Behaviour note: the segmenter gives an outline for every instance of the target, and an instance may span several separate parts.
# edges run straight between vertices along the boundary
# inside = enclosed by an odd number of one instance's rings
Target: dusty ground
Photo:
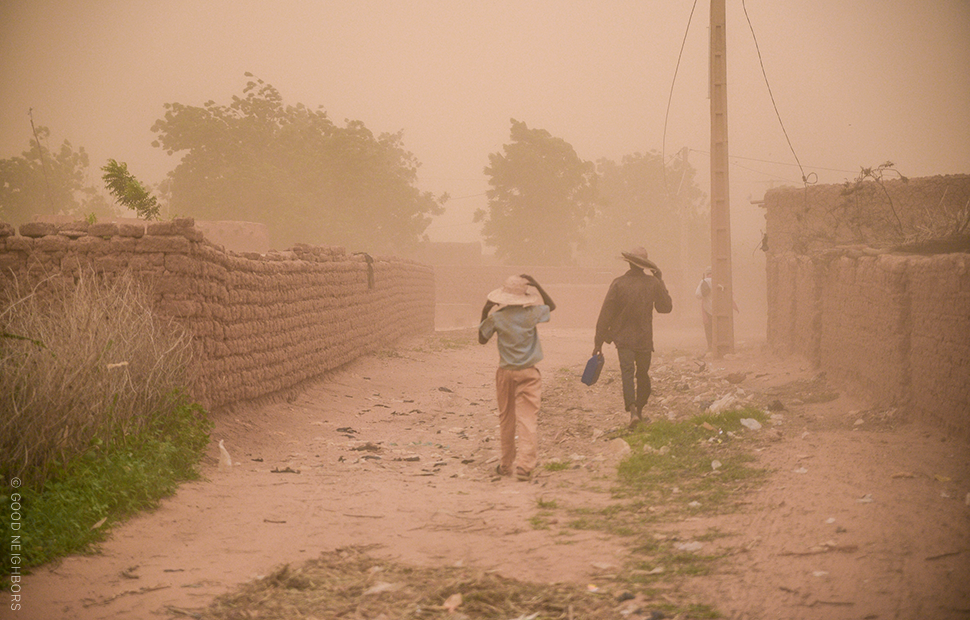
[[[551,324],[542,328],[547,409],[540,416],[540,459],[560,459],[578,466],[562,471],[543,471],[531,484],[494,476],[497,422],[492,384],[497,355],[493,345],[470,344],[471,332],[420,338],[348,366],[289,402],[241,408],[218,416],[202,482],[187,484],[157,510],[117,527],[99,555],[74,557],[38,570],[24,582],[22,611],[10,613],[5,593],[0,616],[32,619],[177,618],[288,562],[293,565],[343,546],[368,546],[371,555],[416,566],[477,566],[520,581],[605,585],[629,556],[629,540],[600,531],[575,530],[553,520],[553,527],[535,530],[530,523],[540,502],[593,507],[608,506],[616,461],[609,439],[626,423],[612,348],[600,383],[588,389],[577,380],[591,349],[591,331],[557,329]],[[747,437],[758,465],[773,472],[763,487],[747,495],[739,512],[659,524],[657,535],[685,540],[713,528],[727,535],[708,544],[727,554],[712,575],[666,583],[672,596],[712,605],[726,617],[750,619],[816,618],[941,619],[970,617],[970,448],[940,432],[836,394],[801,359],[774,359],[756,342],[738,343],[738,353],[725,360],[699,359],[702,335],[659,332],[654,366],[655,396],[646,414],[681,419],[726,394],[763,408],[776,400],[785,406],[771,425]],[[222,439],[237,464],[227,472],[218,466],[217,440]],[[748,373],[736,386],[725,379],[730,373]]]

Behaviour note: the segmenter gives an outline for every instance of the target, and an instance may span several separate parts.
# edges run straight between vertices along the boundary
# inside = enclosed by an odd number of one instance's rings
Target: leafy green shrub
[[[105,173],[102,177],[109,192],[125,207],[135,211],[139,217],[148,220],[158,220],[160,208],[157,202],[157,198],[150,193],[128,170],[125,161],[120,163],[113,159],[109,159],[107,164],[101,170]]]
[[[182,401],[165,416],[156,416],[136,434],[119,433],[108,442],[95,438],[86,452],[80,456],[50,469],[46,483],[30,483],[18,489],[5,488],[0,496],[0,530],[6,538],[0,552],[0,578],[8,578],[12,574],[24,574],[28,568],[71,553],[89,550],[92,544],[104,539],[112,524],[138,511],[155,507],[159,499],[173,493],[180,481],[198,478],[197,465],[208,443],[211,424],[200,405],[188,405],[180,394],[173,394],[172,402]],[[17,530],[12,529],[12,519],[20,524]],[[20,536],[16,540],[17,547],[12,546],[13,536]],[[20,508],[14,518],[12,506]]]

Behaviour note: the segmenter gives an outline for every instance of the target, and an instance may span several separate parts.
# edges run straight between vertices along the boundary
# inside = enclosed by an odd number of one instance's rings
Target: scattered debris
[[[737,408],[740,403],[734,394],[728,394],[716,400],[712,404],[707,407],[707,410],[715,414],[720,413]]]
[[[93,605],[97,605],[104,606],[124,596],[142,594],[169,588],[172,586],[165,584],[161,584],[156,586],[147,586],[134,590],[125,590],[113,596],[102,598],[98,600],[87,598],[83,599],[82,603],[84,607],[89,607]]]
[[[403,584],[395,583],[379,582],[362,593],[363,596],[367,596],[387,592],[395,592],[400,590],[404,587]]]
[[[270,470],[270,473],[288,473],[299,474],[301,470],[294,470],[288,466],[282,469],[276,468]]]
[[[463,598],[460,592],[451,595],[444,602],[443,606],[448,612],[452,613],[463,603]]]
[[[780,556],[804,556],[815,555],[832,552],[851,553],[856,553],[859,549],[858,545],[840,545],[833,541],[827,541],[813,546],[805,551],[791,551],[779,553]]]
[[[294,570],[287,565],[267,576],[244,585],[233,593],[220,596],[195,617],[213,620],[246,617],[343,617],[349,609],[352,616],[370,618],[411,617],[418,608],[422,617],[480,618],[535,619],[541,617],[580,620],[611,620],[616,618],[616,602],[609,588],[593,585],[585,587],[575,585],[520,582],[484,570],[460,566],[416,568],[366,556],[360,549],[345,548],[325,553]]]
[[[629,453],[631,449],[629,444],[623,438],[616,438],[612,440],[607,445],[608,453],[613,456],[622,457]]]
[[[230,455],[228,451],[224,445],[224,440],[220,440],[218,444],[220,453],[219,466],[220,469],[229,470],[232,466],[232,461]]]
[[[743,426],[751,430],[759,430],[763,427],[756,419],[750,418],[743,418],[739,420]]]

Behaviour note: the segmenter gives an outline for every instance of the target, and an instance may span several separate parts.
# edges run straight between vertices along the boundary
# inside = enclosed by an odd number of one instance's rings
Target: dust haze
[[[52,145],[67,140],[90,153],[93,175],[110,157],[127,163],[134,174],[151,185],[160,182],[178,161],[153,146],[151,127],[169,101],[198,107],[210,99],[223,104],[242,91],[247,70],[276,87],[286,103],[323,107],[334,121],[360,120],[374,133],[403,131],[404,146],[421,162],[418,184],[422,190],[453,197],[427,230],[432,241],[478,241],[480,225],[472,222],[473,211],[485,207],[487,157],[508,142],[510,117],[568,141],[583,160],[620,159],[628,153],[658,151],[671,158],[685,147],[701,188],[709,194],[708,2],[623,0],[457,3],[446,0],[393,3],[381,0],[310,2],[201,1],[1,0],[0,5],[0,159],[20,155],[32,139],[28,109],[37,124],[50,127]],[[727,0],[730,179],[736,296],[743,313],[747,299],[763,299],[762,210],[754,204],[770,186],[801,185],[803,175],[817,183],[838,183],[855,177],[861,168],[891,161],[908,177],[970,172],[970,3],[965,0],[750,1]]]

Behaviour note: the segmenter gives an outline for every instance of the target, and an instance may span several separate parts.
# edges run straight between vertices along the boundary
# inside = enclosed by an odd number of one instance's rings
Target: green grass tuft
[[[731,496],[746,484],[758,482],[768,472],[748,466],[753,459],[740,443],[746,431],[740,420],[750,417],[764,424],[766,415],[758,409],[747,409],[715,414],[704,414],[679,423],[663,420],[639,428],[625,437],[633,450],[618,468],[618,495],[636,497],[646,501],[678,505],[689,513],[702,511],[706,514],[724,512],[733,508],[728,502]],[[721,463],[714,469],[714,461]]]
[[[0,552],[1,576],[6,586],[13,566],[23,575],[26,569],[72,553],[90,552],[94,544],[104,539],[111,526],[139,511],[156,507],[160,499],[173,494],[180,481],[198,479],[197,465],[208,443],[211,423],[200,405],[183,403],[176,406],[170,415],[157,417],[138,434],[126,436],[120,434],[108,443],[96,438],[85,453],[65,464],[55,464],[46,483],[31,483],[0,496],[0,531],[19,536],[19,550],[6,543]],[[10,508],[14,501],[21,505],[16,518]],[[18,530],[11,529],[13,518],[21,524]]]

